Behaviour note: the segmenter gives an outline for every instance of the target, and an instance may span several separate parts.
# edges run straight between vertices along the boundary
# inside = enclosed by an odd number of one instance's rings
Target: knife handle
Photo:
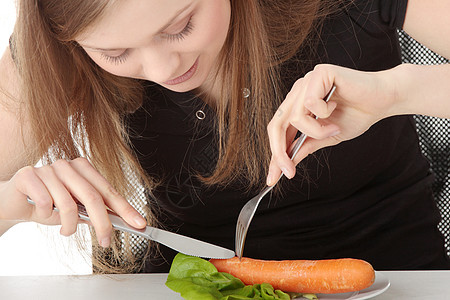
[[[234,251],[192,238],[149,226],[142,229],[135,228],[129,225],[118,215],[111,210],[107,210],[107,212],[113,228],[134,234],[147,239],[153,240],[177,251],[188,255],[209,258],[215,258],[220,259],[231,258],[235,256]],[[91,221],[83,204],[77,203],[78,209],[78,214],[79,218],[86,221]],[[26,199],[30,204],[35,205],[35,202],[29,198]],[[59,211],[58,208],[54,207],[53,211]]]
[[[150,238],[146,235],[142,235],[145,231],[145,229],[138,229],[133,227],[129,225],[118,215],[110,210],[107,210],[107,213],[113,228],[115,229],[124,231],[135,234],[145,237]],[[90,218],[86,210],[85,206],[77,202],[78,212],[79,219],[90,222]],[[34,201],[28,197],[27,196],[27,200],[29,204],[35,205]],[[53,211],[59,212],[59,209],[57,207],[53,207]]]

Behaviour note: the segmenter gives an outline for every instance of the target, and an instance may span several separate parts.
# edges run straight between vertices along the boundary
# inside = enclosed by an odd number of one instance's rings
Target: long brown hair
[[[21,76],[21,96],[26,103],[26,121],[30,122],[37,145],[29,154],[31,158],[38,159],[43,156],[50,162],[58,158],[72,159],[82,155],[87,156],[94,166],[124,195],[133,198],[133,189],[125,169],[129,170],[148,191],[152,189],[154,180],[148,177],[137,161],[131,150],[123,121],[125,115],[136,110],[143,102],[142,84],[136,80],[118,77],[108,73],[96,66],[74,39],[100,18],[107,8],[120,0],[20,0],[16,25],[13,38],[17,65]],[[307,44],[308,37],[319,28],[320,20],[336,8],[339,1],[331,0],[231,0],[232,18],[229,33],[220,57],[220,67],[217,75],[224,80],[221,88],[223,100],[216,102],[219,158],[216,168],[211,176],[202,179],[208,184],[224,185],[228,182],[242,178],[252,187],[262,182],[270,157],[266,127],[282,98],[279,66]],[[99,247],[94,247],[94,262],[98,271],[111,272],[128,272],[136,269],[135,253],[129,249],[123,249],[122,245],[130,245],[130,236],[117,238],[115,245],[104,260],[105,254]],[[241,90],[245,88],[251,89],[251,96],[245,100]],[[147,206],[144,199],[136,205],[141,209]],[[145,211],[149,222],[153,221],[150,211]]]
[[[265,183],[265,177],[270,160],[270,150],[266,127],[283,98],[285,92],[280,77],[280,65],[293,57],[301,47],[310,48],[317,39],[311,39],[310,36],[319,34],[324,17],[337,10],[344,1],[307,0],[290,0],[286,1],[256,0],[240,1],[232,1],[231,28],[221,56],[221,68],[218,75],[222,83],[221,99],[215,103],[218,114],[218,131],[219,159],[212,176],[203,179],[205,183],[225,185],[236,180],[243,180],[249,188],[262,187]],[[246,99],[241,92],[245,89],[249,89],[252,95]]]
[[[42,157],[48,162],[58,159],[73,159],[80,156],[86,156],[91,162],[119,192],[131,199],[135,199],[133,184],[123,170],[128,170],[132,174],[144,174],[129,149],[122,119],[125,114],[135,110],[142,102],[142,88],[140,83],[135,80],[113,76],[97,66],[77,44],[74,40],[81,32],[98,19],[108,6],[115,4],[112,0],[97,1],[23,0],[19,2],[18,14],[13,39],[14,55],[22,83],[21,97],[26,100],[26,120],[31,123],[32,133],[35,138],[35,148],[29,150],[30,159],[35,161]],[[105,255],[95,239],[93,251],[96,269],[111,272],[128,271],[135,266],[136,261],[130,251],[124,251],[121,244],[130,245],[130,237],[117,234],[116,241],[108,252],[108,259],[104,259]],[[139,177],[146,186],[151,186],[151,180],[146,177]],[[146,203],[138,203],[140,210],[144,209]],[[150,212],[146,210],[147,218],[152,221]]]

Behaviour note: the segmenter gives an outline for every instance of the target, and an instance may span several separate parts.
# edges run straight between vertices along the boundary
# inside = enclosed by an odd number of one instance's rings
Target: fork
[[[282,173],[276,182],[272,186],[268,186],[263,189],[260,193],[251,199],[243,206],[241,210],[237,221],[235,237],[235,249],[236,255],[240,258],[242,257],[245,240],[249,226],[260,202],[267,193],[270,192],[282,177],[284,173]],[[302,133],[291,150],[289,154],[290,159],[293,160],[300,148],[303,144],[307,136],[303,133]],[[325,102],[328,102],[335,90],[337,86],[333,86],[331,90],[328,93],[325,98]]]

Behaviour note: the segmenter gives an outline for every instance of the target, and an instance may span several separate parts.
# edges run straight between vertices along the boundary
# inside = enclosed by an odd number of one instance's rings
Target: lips
[[[169,85],[176,85],[184,82],[190,79],[195,73],[197,69],[198,65],[198,57],[197,59],[188,71],[183,74],[182,75],[168,81],[164,82],[164,84]]]

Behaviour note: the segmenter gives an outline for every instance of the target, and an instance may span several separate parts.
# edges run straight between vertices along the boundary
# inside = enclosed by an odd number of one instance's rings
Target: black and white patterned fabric
[[[450,120],[432,117],[416,115],[415,118],[421,147],[424,155],[429,161],[431,166],[431,170],[435,175],[435,181],[433,185],[433,190],[434,196],[441,213],[442,219],[438,227],[445,236],[445,245],[450,256],[450,157]],[[404,32],[400,30],[399,37],[402,50],[402,62],[407,63],[426,65],[435,64],[444,64],[450,61],[433,52],[413,39]]]
[[[143,186],[138,180],[136,175],[131,171],[129,167],[125,166],[123,171],[127,174],[129,191],[128,201],[140,214],[144,216],[146,214],[145,207],[147,205],[148,201],[147,195]],[[124,232],[120,232],[122,241],[126,241],[125,237],[128,236],[130,237],[129,244],[122,242],[122,251],[126,251],[130,248],[132,252],[138,259],[142,259],[147,250],[148,245],[148,240],[144,238],[137,235]]]

